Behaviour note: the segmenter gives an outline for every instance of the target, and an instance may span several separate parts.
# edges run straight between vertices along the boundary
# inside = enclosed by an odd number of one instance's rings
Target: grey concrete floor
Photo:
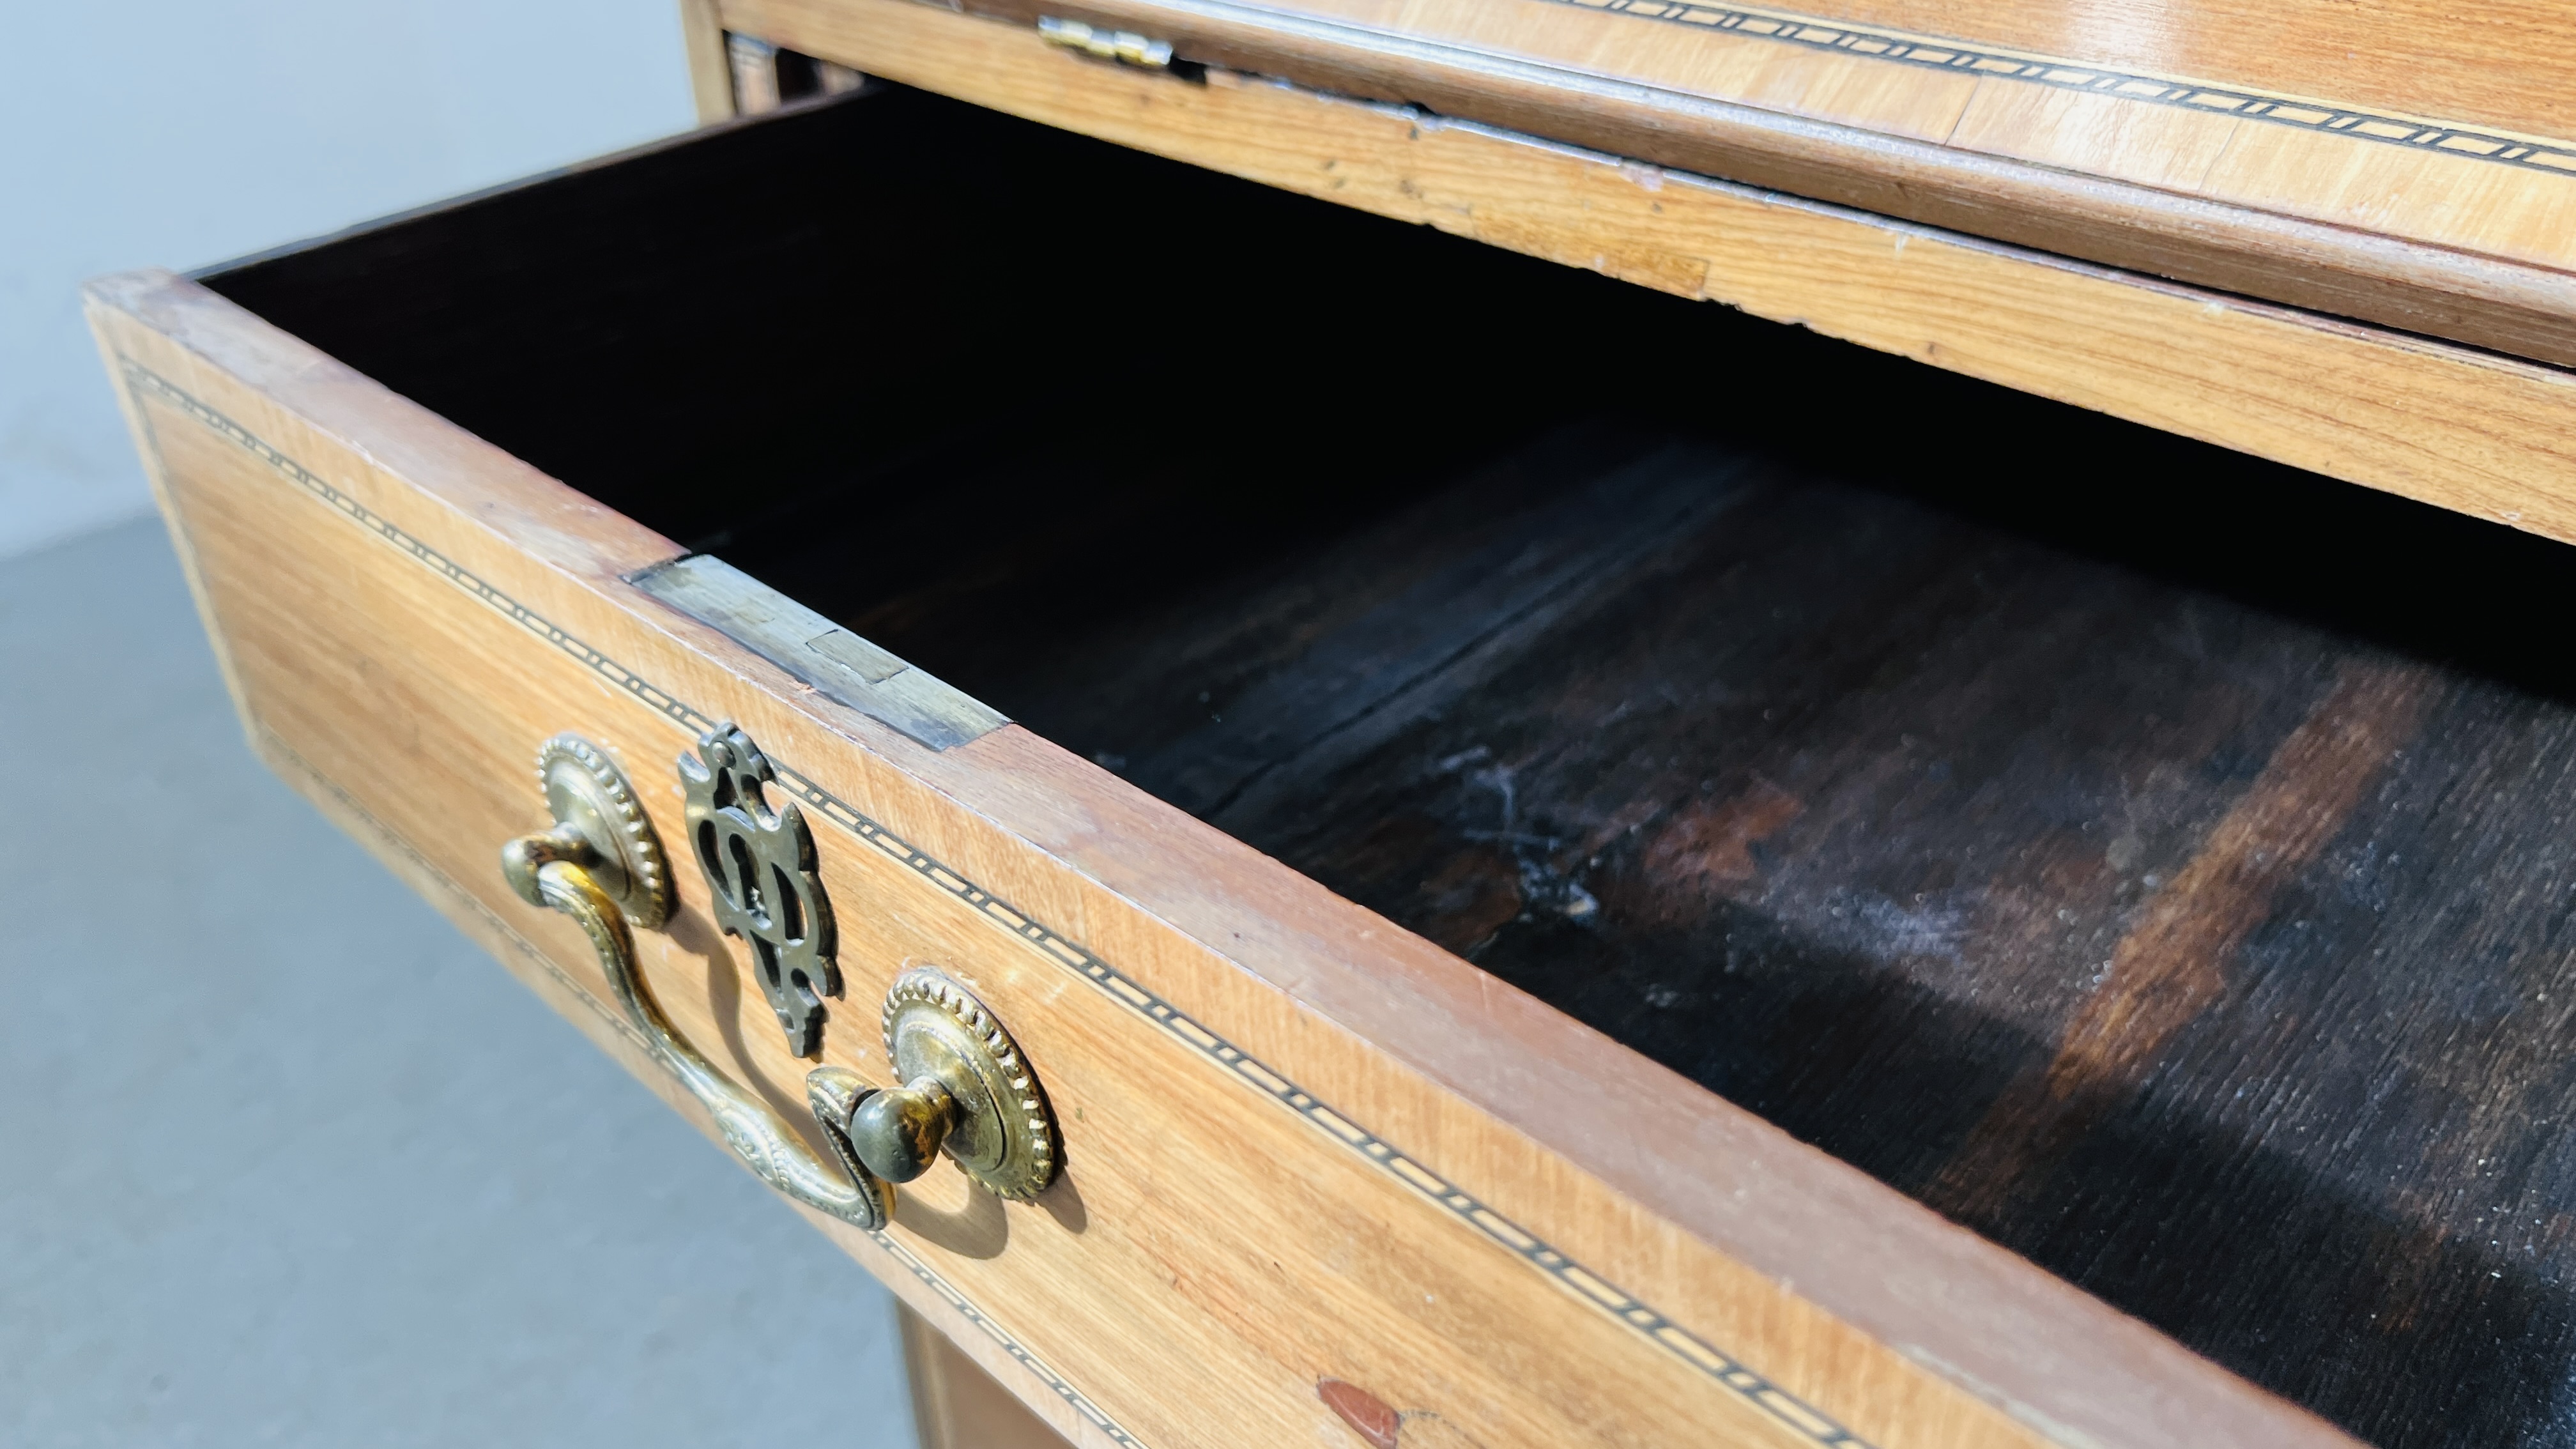
[[[266,772],[247,751],[158,523],[142,522],[0,563],[0,737],[16,740],[0,827],[0,1444],[11,1446],[814,1445],[911,1449],[888,1296]]]

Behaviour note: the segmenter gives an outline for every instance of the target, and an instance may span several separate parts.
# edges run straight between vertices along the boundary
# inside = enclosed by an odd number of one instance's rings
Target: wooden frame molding
[[[2527,160],[2575,149],[2568,143],[2317,100],[2317,127],[2189,103],[2192,94],[2286,106],[2301,98],[1946,41],[1994,68],[1916,65],[1822,42],[1807,48],[1754,34],[1553,0],[1306,0],[1296,4],[1217,0],[979,0],[972,10],[1024,26],[1054,13],[1165,39],[1184,58],[1357,97],[1395,102],[1651,163],[2214,289],[2558,364],[2576,360],[2576,177],[2434,144],[2443,136],[2531,145]],[[720,0],[729,27],[779,39],[828,25],[829,13],[882,16],[878,0]],[[2038,64],[2073,74],[2118,73],[2157,92],[2153,97],[2018,79]],[[2402,126],[2423,144],[2332,125],[2345,116]]]
[[[709,125],[732,119],[736,113],[726,42],[715,0],[679,0],[679,16],[694,108],[700,126]]]
[[[1065,1441],[1034,1416],[926,1319],[905,1306],[896,1311],[920,1449],[1065,1449]]]
[[[1487,128],[1214,70],[1203,85],[1074,57],[1019,29],[902,0],[724,0],[727,23],[858,69],[1075,131],[1696,299],[1714,301],[2009,386],[2549,536],[2576,542],[2576,373],[2128,273]]]
[[[2576,176],[2576,144],[2406,115],[2378,108],[2200,81],[1828,20],[1787,11],[1685,0],[1547,0],[1555,4],[1701,29],[1728,31],[1813,51],[1846,53],[1876,62],[2091,95],[2203,115],[2228,116],[2397,147],[2427,148],[2466,160],[2492,162],[2555,177]]]

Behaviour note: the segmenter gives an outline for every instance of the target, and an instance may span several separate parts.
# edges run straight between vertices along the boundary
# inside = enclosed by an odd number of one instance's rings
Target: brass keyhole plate
[[[842,994],[833,910],[819,875],[811,831],[793,802],[772,809],[762,791],[774,778],[773,766],[744,732],[727,721],[699,739],[696,754],[679,757],[678,768],[685,794],[688,837],[708,887],[711,910],[720,929],[744,942],[751,954],[755,978],[773,1010],[792,1052],[803,1057],[818,1056],[829,1012],[825,1000]]]

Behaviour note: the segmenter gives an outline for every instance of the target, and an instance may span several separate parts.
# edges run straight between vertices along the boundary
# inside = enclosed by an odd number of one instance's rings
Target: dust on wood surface
[[[2557,827],[2576,803],[2576,714],[2550,671],[2515,673],[2497,639],[2444,653],[2490,599],[2566,571],[2550,552],[2376,499],[2261,577],[2253,542],[2181,548],[2161,577],[2135,565],[2173,539],[2069,506],[2011,533],[1970,516],[1975,492],[1927,501],[1835,479],[1766,451],[1610,425],[1562,429],[1333,539],[1296,541],[1256,567],[1101,617],[1072,609],[1014,636],[1016,665],[938,637],[933,612],[889,600],[859,626],[944,670],[1016,717],[2377,1443],[2563,1442],[2576,1172],[2559,1113],[2575,989],[2560,982],[2576,867]],[[2373,581],[2355,569],[2414,540],[2424,572]]]

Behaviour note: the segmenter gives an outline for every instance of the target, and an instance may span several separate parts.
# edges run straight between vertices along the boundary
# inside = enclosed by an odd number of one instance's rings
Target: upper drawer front
[[[1251,0],[993,0],[970,8],[1031,23],[1042,15],[1071,17],[1171,45],[1178,58],[1289,78],[1335,92],[1385,98],[1763,187],[2555,363],[2576,362],[2575,130],[2566,53],[2542,42],[2560,19],[2552,0],[2510,0],[2461,25],[2428,0],[2392,0],[2360,14],[2176,0],[2143,25],[2121,0],[1820,0],[1788,8],[1673,0]],[[904,0],[720,0],[721,25],[873,71],[871,32],[904,28]]]
[[[1800,169],[1772,170],[1730,149],[1719,156],[1668,149],[1687,128],[1669,115],[1621,128],[1607,100],[1561,114],[1516,91],[1504,107],[1467,80],[1445,89],[1416,69],[1321,68],[1313,77],[1332,90],[1421,102],[1430,113],[1324,97],[1262,78],[1298,74],[1299,46],[1268,50],[1205,7],[1093,6],[1241,61],[1253,75],[1209,68],[1201,79],[1087,59],[1045,42],[1035,28],[900,0],[727,0],[723,23],[794,49],[1009,113],[1694,299],[1710,300],[1958,372],[2556,538],[2576,542],[2576,374],[2429,340],[2442,335],[2544,358],[2558,351],[2464,331],[2412,305],[2377,311],[2339,293],[2369,269],[2319,248],[2360,234],[2325,225],[2282,260],[2281,278],[2327,294],[2279,289],[2229,268],[2207,273],[2171,266],[2141,214],[2103,218],[2096,241],[2062,226],[2016,231],[1997,222],[2011,210],[1989,197],[1956,211],[1922,209],[1932,189],[1910,171],[1896,184],[1841,188]],[[1663,43],[1673,25],[1526,0],[1512,8],[1565,15],[1561,39],[1597,26]],[[1602,148],[1598,154],[1446,119],[1463,115]],[[1627,375],[1609,359],[1597,376],[1570,366],[1567,385],[1605,386]],[[1166,300],[1146,291],[1120,303],[1150,316]],[[1446,362],[1437,338],[1406,338],[1406,348]],[[2178,219],[2196,237],[2214,225],[2203,207]],[[2068,261],[2071,255],[2134,267],[2125,275]],[[2553,295],[2568,279],[2552,271],[2529,284]],[[2531,302],[2540,315],[2576,309],[2563,300]],[[2036,249],[2022,252],[1973,239],[1997,235]],[[2159,275],[2198,280],[2208,292],[2154,280]],[[1096,305],[1076,276],[1056,281]],[[2283,297],[2306,311],[2266,305],[2252,297]]]
[[[679,549],[191,284],[156,274],[102,283],[93,314],[256,741],[554,998],[615,1016],[610,987],[583,933],[510,893],[497,850],[547,823],[529,766],[541,741],[571,730],[608,748],[667,842],[686,838],[677,760],[726,719],[759,741],[815,833],[820,879],[836,905],[844,993],[829,1005],[821,1059],[888,1086],[874,1008],[904,967],[935,964],[964,982],[1006,1023],[1044,1082],[1063,1134],[1064,1176],[1032,1206],[1007,1205],[935,1167],[878,1233],[823,1223],[874,1271],[1014,1373],[1056,1424],[1088,1443],[1669,1444],[2338,1443],[2339,1436],[1783,1135],[1014,725],[932,749],[630,584]],[[642,972],[683,1038],[795,1119],[805,1080],[736,944],[718,933],[698,874],[683,864],[672,923],[640,935]],[[666,417],[643,409],[625,455],[644,468]],[[681,299],[646,289],[621,325]],[[895,536],[890,552],[955,540]],[[927,223],[889,212],[888,234]]]

